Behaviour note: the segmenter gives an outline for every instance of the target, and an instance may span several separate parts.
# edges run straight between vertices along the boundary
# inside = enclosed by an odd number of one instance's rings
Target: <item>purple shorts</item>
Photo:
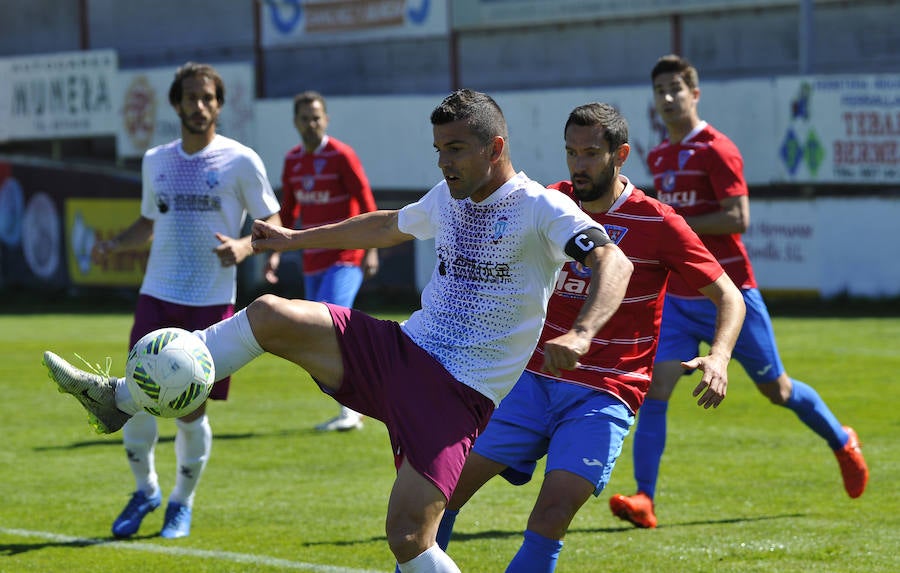
[[[396,322],[377,319],[355,310],[326,303],[333,320],[342,356],[344,375],[340,390],[331,395],[339,402],[363,414],[382,421],[387,426],[397,468],[405,457],[413,468],[436,486],[448,499],[455,488],[464,464],[477,436],[483,431],[495,406],[490,399],[454,378],[439,362],[412,341]]]
[[[215,323],[230,317],[234,314],[234,305],[228,304],[205,306],[189,306],[164,301],[151,296],[141,294],[138,298],[133,327],[130,336],[129,351],[142,336],[159,328],[170,327],[182,328],[189,331],[201,330]],[[230,383],[230,376],[216,381],[208,398],[216,400],[226,400],[228,395]]]

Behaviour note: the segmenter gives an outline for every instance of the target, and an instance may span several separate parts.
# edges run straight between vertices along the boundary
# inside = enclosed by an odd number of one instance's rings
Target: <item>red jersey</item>
[[[743,161],[737,146],[723,134],[704,122],[698,126],[679,143],[670,143],[667,139],[650,151],[647,159],[659,200],[673,207],[679,215],[689,217],[714,212],[721,209],[720,201],[729,197],[748,195],[748,189],[743,174]],[[700,234],[702,241],[713,254],[736,285],[742,289],[753,288],[757,286],[748,254],[739,234]],[[668,286],[668,293],[683,297],[698,298],[703,296],[677,276],[672,276]]]
[[[369,183],[358,157],[350,146],[332,137],[326,136],[319,148],[311,153],[303,149],[302,144],[293,148],[286,154],[282,178],[281,222],[285,227],[293,228],[299,217],[300,228],[305,229],[338,222],[359,214],[377,210]],[[303,253],[303,272],[308,274],[322,271],[337,263],[360,265],[365,252],[361,249],[347,250],[325,249],[305,249]]]
[[[650,383],[654,358],[657,346],[666,282],[670,274],[679,276],[695,290],[713,282],[725,272],[683,219],[673,209],[646,195],[623,177],[627,188],[607,213],[589,213],[593,219],[602,224],[609,235],[635,266],[622,305],[593,339],[589,350],[580,360],[581,366],[557,378],[542,370],[544,342],[568,332],[586,299],[591,275],[591,270],[571,260],[563,266],[548,305],[547,316],[537,347],[525,369],[540,375],[596,389],[616,396],[636,412],[643,401]],[[550,186],[575,199],[571,182],[563,181]]]

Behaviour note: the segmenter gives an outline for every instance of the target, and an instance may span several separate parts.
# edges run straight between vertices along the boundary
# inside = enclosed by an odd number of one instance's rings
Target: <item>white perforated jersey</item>
[[[567,242],[583,230],[599,226],[572,201],[557,191],[548,190],[520,172],[482,202],[453,199],[444,180],[418,201],[399,210],[399,229],[420,239],[434,238],[438,262],[422,295],[422,307],[404,323],[403,329],[417,344],[431,354],[458,380],[487,396],[497,404],[510,390],[520,375],[535,346],[544,321],[547,303],[562,263],[569,258],[563,251]]]
[[[280,205],[268,181],[263,163],[253,150],[227,137],[217,135],[209,145],[193,155],[185,154],[180,139],[148,150],[143,158],[142,173],[143,180],[141,214],[154,221],[153,237],[147,269],[140,292],[170,302],[192,306],[204,306],[234,303],[236,294],[236,267],[222,267],[214,250],[220,243],[214,234],[218,232],[233,238],[240,237],[246,214],[254,218],[266,218],[279,211]]]

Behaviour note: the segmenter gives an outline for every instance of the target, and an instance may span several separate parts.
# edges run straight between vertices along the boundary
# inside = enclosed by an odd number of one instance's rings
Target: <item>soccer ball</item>
[[[215,380],[213,360],[206,346],[197,336],[186,330],[178,328],[162,328],[145,335],[135,345],[129,353],[126,366],[126,384],[136,404],[145,411],[155,416],[169,418],[183,417],[197,409],[207,399]]]

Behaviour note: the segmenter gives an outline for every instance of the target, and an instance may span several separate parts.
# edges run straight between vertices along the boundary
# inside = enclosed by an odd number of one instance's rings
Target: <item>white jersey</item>
[[[459,381],[473,388],[498,403],[510,390],[522,372],[534,349],[544,322],[547,304],[561,266],[568,258],[564,251],[567,242],[584,229],[600,227],[570,199],[557,191],[549,191],[520,172],[481,203],[453,199],[445,180],[435,186],[419,201],[400,209],[398,223],[400,230],[421,239],[435,238],[437,264],[422,296],[422,307],[403,324],[403,329],[414,342],[434,357]]]
[[[142,194],[141,215],[154,221],[153,237],[148,264],[140,292],[170,302],[191,306],[205,306],[234,303],[236,295],[236,266],[222,267],[214,250],[220,243],[214,234],[218,232],[230,237],[239,239],[247,212],[254,218],[266,218],[279,211],[280,205],[266,176],[265,168],[259,156],[251,149],[227,137],[217,134],[209,145],[191,156],[185,153],[180,139],[148,150],[142,164]]]

